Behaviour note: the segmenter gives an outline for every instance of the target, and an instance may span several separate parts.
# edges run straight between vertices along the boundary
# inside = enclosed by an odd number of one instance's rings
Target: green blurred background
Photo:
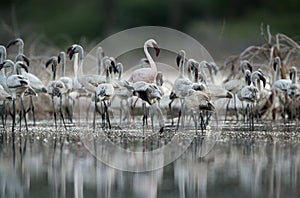
[[[297,41],[299,40],[300,26],[299,18],[300,16],[300,1],[296,0],[287,0],[283,1],[277,0],[196,0],[116,0],[41,0],[1,0],[0,5],[1,20],[0,39],[1,44],[5,44],[10,40],[16,37],[22,37],[26,42],[36,39],[47,44],[61,48],[75,42],[84,45],[92,47],[92,45],[99,42],[108,36],[119,31],[133,27],[150,25],[170,27],[186,33],[192,36],[205,46],[215,59],[221,59],[229,55],[238,53],[249,45],[262,43],[262,38],[260,35],[260,27],[262,23],[270,25],[272,33],[280,32],[286,34]]]

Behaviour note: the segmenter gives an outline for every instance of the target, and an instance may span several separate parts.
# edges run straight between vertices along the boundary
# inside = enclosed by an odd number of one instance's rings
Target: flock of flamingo
[[[273,79],[268,78],[271,74],[267,74],[262,69],[256,68],[255,72],[249,60],[241,60],[239,70],[242,77],[230,80],[218,86],[213,80],[219,69],[214,62],[198,61],[187,57],[185,50],[180,50],[174,60],[178,67],[178,75],[171,88],[167,94],[163,89],[163,73],[158,70],[156,63],[151,56],[147,48],[153,48],[157,57],[160,53],[160,48],[154,39],[147,40],[144,44],[144,50],[146,57],[141,59],[141,67],[133,71],[128,79],[124,79],[122,75],[123,69],[122,63],[116,61],[114,57],[105,56],[101,47],[97,49],[99,67],[96,74],[87,74],[83,72],[84,58],[84,50],[82,46],[74,44],[67,48],[66,53],[62,51],[59,55],[50,57],[45,63],[46,68],[51,66],[53,74],[52,79],[45,86],[40,78],[29,72],[30,60],[23,52],[24,42],[19,38],[10,42],[6,46],[0,45],[0,93],[2,124],[6,128],[6,118],[11,116],[13,134],[17,125],[16,118],[16,101],[20,102],[19,119],[20,131],[22,127],[21,121],[23,119],[28,132],[27,115],[31,110],[34,125],[36,121],[34,103],[31,97],[36,97],[40,94],[48,94],[52,100],[54,121],[57,128],[57,112],[54,98],[59,98],[59,116],[63,123],[66,131],[65,116],[73,123],[73,101],[69,99],[72,92],[85,93],[85,97],[91,97],[90,103],[94,103],[93,128],[95,130],[97,120],[96,115],[100,112],[102,119],[102,126],[111,129],[110,106],[117,97],[120,102],[119,108],[120,124],[125,120],[129,122],[136,120],[134,111],[138,101],[142,101],[142,112],[141,120],[144,126],[148,124],[147,120],[149,115],[153,129],[153,118],[157,117],[159,128],[159,132],[164,133],[166,119],[170,119],[171,125],[178,129],[184,129],[188,117],[193,123],[197,134],[197,129],[205,130],[210,121],[211,117],[216,112],[215,101],[228,98],[225,116],[225,122],[228,118],[228,111],[233,112],[237,122],[241,114],[244,118],[242,122],[246,122],[250,129],[254,129],[254,122],[263,122],[263,118],[269,117],[275,120],[277,114],[282,116],[284,122],[288,119],[296,119],[300,118],[298,101],[300,86],[297,80],[297,70],[294,65],[289,68],[290,79],[279,79],[279,73],[281,65],[281,57],[275,57],[272,61],[273,69]],[[65,68],[67,57],[74,62],[74,78],[65,75]],[[6,50],[14,45],[18,46],[18,53],[14,60],[6,59]],[[24,97],[29,97],[30,104],[27,109],[24,104]],[[61,65],[61,72],[58,79],[56,75],[58,65]],[[167,107],[162,106],[161,100],[167,100]],[[242,108],[237,108],[237,101],[241,104]],[[234,104],[230,111],[231,99]],[[169,115],[164,114],[166,108]],[[173,123],[176,117],[177,123]]]

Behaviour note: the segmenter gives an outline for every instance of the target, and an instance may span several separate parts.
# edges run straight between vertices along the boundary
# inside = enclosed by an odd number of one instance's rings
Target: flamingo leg
[[[15,99],[13,99],[13,106],[12,119],[13,119],[12,122],[12,133],[14,139],[15,133],[15,125],[16,111]]]
[[[139,98],[137,96],[137,98],[134,103],[131,110],[132,110],[131,114],[133,119],[134,119],[134,110],[136,106],[136,104]]]
[[[109,126],[109,129],[111,129],[111,125],[109,117],[108,109],[107,105],[105,101],[103,101],[104,107],[105,112],[107,121]]]
[[[67,129],[64,118],[62,110],[62,97],[60,94],[60,111],[59,109],[60,113],[60,118],[62,119],[64,126],[64,127],[67,132]]]
[[[33,124],[35,127],[36,123],[35,114],[35,109],[33,101],[32,96],[29,97],[30,101],[30,107],[32,112],[33,120]]]
[[[234,108],[236,115],[237,123],[239,121],[238,117],[238,113],[236,103],[236,98],[234,94]]]
[[[229,98],[226,106],[225,117],[224,121],[226,122],[227,115],[228,109],[229,111],[229,106],[231,99]]]
[[[4,100],[3,104],[0,105],[0,111],[2,123],[2,124],[5,129],[5,102]]]
[[[94,98],[94,109],[93,124],[93,132],[95,132],[96,123],[95,122],[96,118],[97,104],[97,96],[95,91]]]
[[[20,101],[21,103],[21,109],[22,107],[21,111],[23,112],[24,119],[26,130],[27,133],[28,131],[28,127],[26,115],[26,112],[23,100],[22,96]],[[22,116],[20,116],[20,126],[21,124],[21,120]]]
[[[170,100],[172,101],[168,104],[170,110],[171,118],[171,126],[175,125],[174,124],[174,118],[173,111],[171,106],[174,100]]]
[[[78,96],[77,100],[78,104],[77,103],[78,113],[78,123],[80,128],[80,99]]]
[[[55,124],[55,128],[57,132],[57,121],[55,107],[54,101],[54,97],[52,95],[51,99],[52,99],[53,113]]]
[[[178,118],[176,130],[180,129],[179,128],[179,124],[181,116],[181,110],[179,110]]]

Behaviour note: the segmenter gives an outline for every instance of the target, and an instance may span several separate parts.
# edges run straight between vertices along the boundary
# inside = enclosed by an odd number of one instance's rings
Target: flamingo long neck
[[[194,82],[197,83],[198,83],[199,75],[197,66],[194,71]]]
[[[21,42],[18,47],[18,54],[23,54],[24,48],[24,44],[25,43]]]
[[[65,76],[65,71],[66,59],[66,55],[63,51],[63,53],[61,53],[61,68],[62,66],[61,73],[61,77]]]
[[[100,46],[97,50],[97,74],[100,75],[101,75],[101,69],[103,66],[103,62],[102,64],[103,60],[103,52],[101,47]]]
[[[1,46],[0,55],[0,63],[2,63],[5,59],[6,61],[6,51],[5,47]]]
[[[298,82],[297,72],[296,67],[294,71],[293,69],[293,74],[292,83],[295,84]]]
[[[146,43],[145,42],[144,48],[144,52],[146,56],[149,61],[150,66],[151,66],[154,77],[155,80],[157,73],[157,69],[156,65],[148,51],[148,47],[147,49],[148,44]]]
[[[205,83],[206,84],[207,77],[205,71],[204,72],[204,68],[206,64],[206,63],[202,61],[199,66],[200,73],[203,79],[203,80]]]
[[[184,78],[184,69],[185,61],[185,57],[183,56],[180,61],[179,68],[179,78]]]
[[[274,88],[274,84],[278,79],[279,72],[278,74],[279,66],[278,68],[279,64],[276,63],[276,68],[274,72],[273,82],[273,86]]]
[[[78,62],[78,66],[77,77],[83,76],[83,57],[84,55],[83,50],[80,50],[78,53],[78,61],[74,60],[77,62]]]

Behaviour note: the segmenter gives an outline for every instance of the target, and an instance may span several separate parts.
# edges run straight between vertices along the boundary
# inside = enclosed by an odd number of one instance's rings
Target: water
[[[67,136],[62,126],[59,130],[59,135],[53,127],[31,127],[28,135],[16,133],[14,144],[11,133],[2,130],[0,138],[0,197],[123,197],[249,197],[299,197],[300,193],[299,183],[300,173],[300,159],[299,138],[290,139],[280,138],[271,140],[262,138],[258,139],[238,138],[230,133],[223,134],[210,151],[204,157],[200,157],[202,152],[206,145],[201,136],[194,137],[192,142],[185,152],[178,159],[162,168],[145,172],[131,172],[118,170],[106,165],[92,155],[90,151],[86,149],[82,134],[74,128],[72,135]],[[127,138],[115,138],[115,143],[118,139],[130,149],[135,143]],[[155,149],[159,143],[156,138],[148,140],[147,149]],[[93,137],[97,140],[103,140],[103,134]],[[166,137],[160,137],[163,143]],[[118,157],[116,153],[109,154]],[[162,157],[156,160],[163,160]]]

